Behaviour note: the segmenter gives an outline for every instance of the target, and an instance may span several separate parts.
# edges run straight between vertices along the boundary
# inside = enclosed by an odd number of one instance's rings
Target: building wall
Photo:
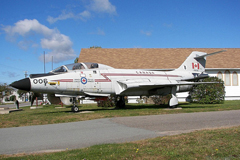
[[[225,85],[225,100],[240,100],[240,69],[206,69],[206,72],[210,75],[208,76],[214,77],[218,77],[220,78],[219,74],[222,74],[222,80],[224,81]],[[186,100],[187,95],[188,97],[188,92],[184,92],[182,93],[177,93],[177,95],[179,102],[185,102]],[[230,83],[226,84],[226,82],[227,81]],[[228,80],[225,79],[227,78]],[[237,85],[236,83],[237,81]]]
[[[4,96],[2,102],[5,103],[14,103],[11,101],[6,101],[6,97],[10,98],[10,96],[15,95],[16,96],[16,100],[18,100],[20,102],[25,102],[25,98],[27,102],[29,99],[29,93],[26,94],[26,98],[24,94],[22,97],[19,97],[19,93],[18,95],[17,90],[13,90],[15,91],[12,91],[11,95],[7,96]]]
[[[208,72],[210,76],[214,76],[221,77],[219,74],[222,74],[222,79],[224,81],[225,85],[225,100],[239,100],[240,98],[240,82],[239,78],[240,74],[240,70],[238,69],[221,69],[217,70],[207,70],[207,74]],[[228,81],[229,83],[226,82]]]

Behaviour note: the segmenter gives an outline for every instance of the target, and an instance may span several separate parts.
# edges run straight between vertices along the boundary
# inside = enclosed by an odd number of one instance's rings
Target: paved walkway
[[[16,108],[16,105],[14,104],[7,104],[3,105],[0,105],[0,108]],[[19,107],[22,107],[29,106],[32,104],[29,102],[21,102],[20,104],[19,102]]]

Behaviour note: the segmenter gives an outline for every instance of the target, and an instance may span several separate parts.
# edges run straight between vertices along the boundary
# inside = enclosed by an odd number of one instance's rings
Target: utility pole
[[[52,71],[53,69],[53,55],[52,57]]]
[[[25,93],[24,96],[24,101],[26,102],[27,93]],[[24,74],[25,76],[26,79],[28,75],[27,72],[29,71],[23,71],[26,73]]]
[[[44,52],[44,74],[45,72],[45,50]]]
[[[23,71],[26,73],[24,74],[25,76],[26,79],[28,75],[27,72],[29,71]]]

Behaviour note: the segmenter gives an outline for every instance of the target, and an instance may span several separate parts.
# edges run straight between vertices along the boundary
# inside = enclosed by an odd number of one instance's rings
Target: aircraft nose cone
[[[28,91],[30,91],[31,86],[30,81],[30,79],[28,78],[24,78],[26,79],[22,79],[18,81],[16,81],[9,85],[11,86],[18,89]]]

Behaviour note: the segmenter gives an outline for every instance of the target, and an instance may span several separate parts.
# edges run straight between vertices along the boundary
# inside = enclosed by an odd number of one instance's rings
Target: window
[[[232,75],[232,85],[234,86],[238,86],[238,74],[234,71]]]
[[[231,86],[231,81],[230,72],[231,71],[227,70],[225,72],[225,85],[227,86]]]
[[[218,78],[222,80],[223,80],[223,76],[221,71],[219,71],[217,75]]]
[[[65,66],[61,66],[56,69],[50,72],[58,73],[67,72],[67,68],[66,70]]]

